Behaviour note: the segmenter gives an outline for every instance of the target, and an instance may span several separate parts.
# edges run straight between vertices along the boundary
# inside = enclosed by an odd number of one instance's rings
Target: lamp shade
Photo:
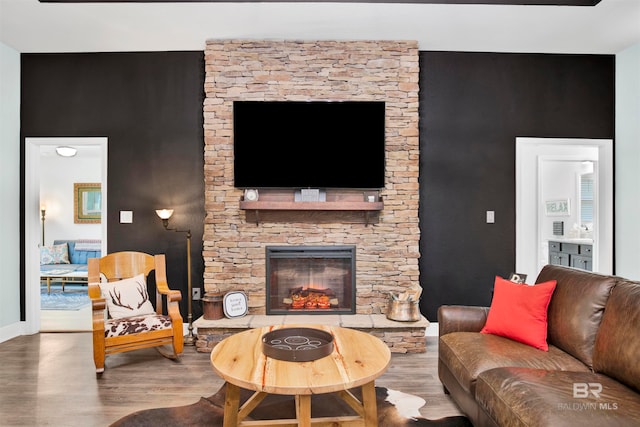
[[[164,220],[169,219],[172,215],[174,211],[173,209],[160,209],[156,210],[156,215],[157,213],[158,217]]]

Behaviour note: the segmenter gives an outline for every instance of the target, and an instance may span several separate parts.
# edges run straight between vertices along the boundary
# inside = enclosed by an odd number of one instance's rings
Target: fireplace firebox
[[[355,246],[266,246],[266,314],[355,314]]]

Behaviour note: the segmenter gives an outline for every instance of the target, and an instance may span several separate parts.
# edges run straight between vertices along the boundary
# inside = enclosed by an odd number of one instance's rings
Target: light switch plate
[[[495,211],[486,211],[486,223],[495,223]]]
[[[131,211],[120,211],[120,223],[124,224],[127,223],[133,223],[133,212]]]

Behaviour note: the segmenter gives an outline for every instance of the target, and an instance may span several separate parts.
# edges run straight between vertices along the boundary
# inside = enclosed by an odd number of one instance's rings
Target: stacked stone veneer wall
[[[215,40],[207,42],[205,52],[206,67],[204,113],[205,149],[205,199],[206,213],[204,241],[205,291],[216,289],[223,291],[242,290],[249,296],[250,314],[265,314],[265,245],[357,245],[356,276],[357,289],[356,312],[360,314],[385,313],[389,292],[419,286],[418,170],[419,166],[418,93],[419,61],[417,43],[412,41],[286,41]],[[386,101],[386,184],[381,193],[385,205],[373,224],[346,221],[340,214],[282,213],[277,221],[251,222],[239,207],[242,191],[233,186],[233,132],[232,107],[235,100],[332,100]],[[353,173],[358,174],[358,164],[353,164]]]

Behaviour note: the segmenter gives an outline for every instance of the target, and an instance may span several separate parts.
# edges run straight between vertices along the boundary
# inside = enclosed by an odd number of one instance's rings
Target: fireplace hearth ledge
[[[422,316],[420,320],[413,322],[402,322],[390,320],[384,314],[328,315],[297,315],[248,315],[236,318],[224,318],[216,320],[208,320],[201,317],[193,322],[197,337],[196,348],[198,352],[210,352],[216,344],[225,338],[243,330],[273,325],[286,325],[319,324],[346,327],[370,333],[379,338],[388,345],[392,353],[421,353],[426,352],[426,345],[425,332],[430,322]]]

